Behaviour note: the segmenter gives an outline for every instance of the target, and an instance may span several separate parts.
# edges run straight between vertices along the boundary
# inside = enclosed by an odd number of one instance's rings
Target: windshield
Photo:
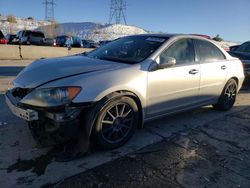
[[[100,59],[120,62],[132,64],[138,63],[142,61],[148,57],[165,42],[168,38],[161,37],[143,36],[129,36],[131,37],[127,37],[121,38],[109,43],[106,45],[97,49],[96,50],[91,52],[87,55],[88,57]]]

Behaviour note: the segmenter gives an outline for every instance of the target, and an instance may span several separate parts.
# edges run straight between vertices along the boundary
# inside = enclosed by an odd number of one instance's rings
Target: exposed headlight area
[[[54,107],[63,105],[68,104],[80,93],[81,89],[81,87],[62,87],[58,88],[48,88],[36,89],[31,92],[24,97],[24,98],[19,102],[26,105],[29,105],[39,107]]]

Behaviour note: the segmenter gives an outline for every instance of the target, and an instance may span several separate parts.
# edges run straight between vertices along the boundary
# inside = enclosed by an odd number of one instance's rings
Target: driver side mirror
[[[168,57],[160,56],[160,61],[158,65],[158,69],[163,69],[174,66],[176,63],[176,59],[171,57]]]

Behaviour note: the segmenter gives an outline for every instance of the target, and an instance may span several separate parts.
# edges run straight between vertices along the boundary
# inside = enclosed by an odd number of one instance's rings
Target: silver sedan
[[[118,147],[128,141],[138,127],[142,127],[144,122],[167,115],[199,107],[205,105],[212,105],[217,110],[229,110],[234,105],[236,97],[244,79],[244,74],[242,64],[238,59],[233,57],[211,41],[200,37],[184,35],[156,34],[123,37],[109,43],[87,54],[51,59],[45,59],[36,61],[24,69],[13,82],[14,87],[6,93],[6,101],[14,114],[27,121],[33,136],[38,142],[43,142],[49,138],[57,143],[70,139],[80,133],[87,138],[91,138],[96,145],[102,148],[109,149]]]

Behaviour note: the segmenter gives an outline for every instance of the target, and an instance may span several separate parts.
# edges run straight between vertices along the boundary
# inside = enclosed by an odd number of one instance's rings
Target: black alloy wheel
[[[106,103],[102,108],[99,113],[95,123],[94,132],[94,138],[97,145],[104,149],[111,149],[116,148],[124,144],[133,134],[138,124],[138,108],[136,103],[133,99],[123,96],[125,97],[120,97],[112,100]]]
[[[237,83],[234,79],[230,79],[225,86],[221,95],[217,103],[217,104],[214,105],[214,108],[218,110],[222,110],[224,111],[228,110],[232,108],[236,100],[237,93],[238,87]]]

